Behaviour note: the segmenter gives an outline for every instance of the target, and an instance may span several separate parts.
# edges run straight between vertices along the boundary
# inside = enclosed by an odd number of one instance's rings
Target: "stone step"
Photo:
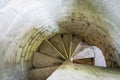
[[[70,53],[71,51],[70,55],[71,57],[74,52],[79,43],[82,42],[81,38],[73,34],[72,37],[71,49]]]
[[[81,59],[90,58],[94,58],[94,52],[95,54],[94,49],[93,47],[89,47],[87,48],[86,48],[82,51],[78,52],[75,56],[71,57],[74,59],[72,60],[77,59]]]
[[[46,40],[58,53],[63,59],[64,60],[67,58],[54,46],[50,41]]]
[[[86,43],[82,42],[79,42],[81,43],[77,43],[79,44],[77,45],[75,50],[74,51],[72,56],[70,57],[73,57],[77,55],[82,52],[85,52],[83,51],[89,47]]]
[[[70,44],[72,43],[70,43],[72,39],[72,34],[68,33],[63,34],[61,35],[65,48],[67,53],[67,57],[69,57],[70,51]]]
[[[34,67],[37,68],[49,67],[54,66],[60,65],[64,62],[63,61],[56,58],[51,57],[37,52],[35,53],[34,53],[32,62]]]
[[[71,61],[73,62],[75,60],[80,60],[82,63],[81,59],[95,58],[94,59],[94,65],[97,66],[106,67],[106,62],[103,54],[101,50],[95,46],[86,46],[88,45],[84,46],[86,47],[82,46],[79,45],[77,49],[75,51],[74,56],[71,57]],[[82,48],[81,49],[81,47],[82,47]],[[81,50],[82,49],[84,50]]]
[[[66,63],[67,62],[63,63],[55,72],[54,70],[54,74],[53,72],[51,76],[48,76],[50,77],[46,80],[120,80],[120,69],[109,68],[99,67],[94,66],[90,65],[75,64],[71,63],[72,62]]]
[[[29,76],[29,80],[46,80],[56,69],[60,66],[57,66],[53,67],[43,68],[37,69],[33,69],[28,72]]]
[[[84,64],[90,65],[94,65],[94,58],[87,58],[83,59],[75,59],[74,58],[73,63]]]
[[[62,39],[61,40],[61,35],[57,34],[56,35],[50,38],[49,40],[52,45],[65,57],[66,59],[66,54],[65,50]]]
[[[51,46],[45,39],[40,46],[39,50],[41,54],[42,53],[45,54],[49,56],[54,57],[59,59],[63,59],[59,53],[58,54],[58,50],[57,52],[53,47],[54,46]]]

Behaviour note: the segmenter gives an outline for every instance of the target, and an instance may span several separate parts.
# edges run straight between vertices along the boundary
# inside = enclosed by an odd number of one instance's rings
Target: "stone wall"
[[[10,64],[15,67],[15,66],[25,62],[31,60],[31,57],[34,52],[43,40],[50,37],[56,33],[74,33],[78,35],[86,42],[91,45],[94,45],[100,48],[103,52],[105,56],[107,63],[108,67],[120,67],[120,52],[119,48],[120,44],[119,37],[120,35],[119,30],[120,32],[119,20],[120,22],[119,15],[119,7],[120,1],[118,0],[93,0],[68,0],[70,1],[64,0],[53,0],[55,1],[47,0],[43,0],[45,1],[39,0],[30,0],[29,2],[24,0],[17,1],[15,0],[8,1],[6,0],[1,0],[4,6],[0,6],[0,61],[1,59],[0,65],[2,65],[2,68],[0,66],[0,70],[1,69],[7,69],[3,67],[6,63],[9,69],[9,64]],[[12,74],[3,70],[0,73],[2,75],[6,73],[7,74]],[[0,76],[0,79],[5,80],[5,76]],[[19,80],[23,80],[25,79],[21,79]],[[25,67],[22,68],[25,69]],[[11,67],[10,70],[12,70]],[[18,69],[20,68],[15,68]]]

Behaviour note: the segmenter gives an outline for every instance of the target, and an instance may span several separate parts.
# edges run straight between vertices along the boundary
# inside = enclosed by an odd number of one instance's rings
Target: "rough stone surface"
[[[119,69],[105,68],[98,67],[85,65],[78,64],[68,63],[70,62],[66,62],[62,65],[53,73],[52,74],[47,80],[107,80],[105,79],[114,80],[120,80],[120,71]]]
[[[31,58],[35,50],[36,50],[43,40],[55,34],[60,32],[61,33],[66,32],[78,34],[82,39],[91,45],[94,45],[100,48],[104,54],[107,61],[108,68],[109,67],[120,67],[120,37],[120,24],[119,26],[120,18],[120,14],[119,16],[120,11],[119,6],[120,8],[120,0],[68,0],[70,1],[56,0],[53,1],[49,0],[28,0],[30,1],[24,0],[0,0],[0,61],[9,63],[13,63],[17,64],[22,62],[23,61],[29,61]],[[1,67],[0,72],[0,76],[5,73],[3,72]],[[11,75],[15,72],[12,72],[7,74]],[[0,66],[4,64],[0,62]],[[1,79],[1,80],[5,80],[5,78]],[[20,51],[21,53],[18,52]]]
[[[32,63],[35,68],[42,68],[56,66],[61,65],[63,61],[56,58],[51,57],[37,52],[35,54],[34,52]]]
[[[46,41],[43,41],[42,44],[41,44],[39,49],[40,53],[42,53],[52,57],[59,58],[61,59],[61,57],[58,51]]]
[[[63,42],[65,47],[65,49],[67,53],[68,57],[70,57],[70,53],[72,53],[70,51],[72,39],[72,34],[68,33],[64,34],[63,33],[62,38]]]
[[[71,56],[75,55],[74,54],[74,52],[77,47],[82,40],[80,40],[82,39],[75,35],[72,35],[72,39],[71,50]]]
[[[65,48],[63,44],[63,42],[61,36],[62,35],[57,34],[56,35],[50,38],[49,40],[54,47],[65,57],[67,56],[66,51],[65,53]]]
[[[59,67],[57,66],[55,67],[50,67],[46,68],[34,69],[29,71],[29,80],[45,80]]]

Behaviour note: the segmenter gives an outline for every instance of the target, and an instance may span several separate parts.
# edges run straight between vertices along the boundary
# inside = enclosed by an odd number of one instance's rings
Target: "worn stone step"
[[[71,51],[70,55],[71,57],[74,52],[79,43],[82,42],[82,39],[79,37],[73,34],[72,36],[71,49],[70,53]]]
[[[46,80],[56,69],[60,66],[57,66],[53,67],[43,68],[37,69],[33,69],[28,72],[29,76],[29,80]]]
[[[63,61],[56,58],[51,57],[37,52],[35,54],[34,52],[32,63],[35,68],[47,67],[54,66],[61,65]]]
[[[54,46],[50,41],[46,40],[51,46],[55,49],[64,60],[67,58]]]
[[[90,65],[75,64],[74,64],[70,62],[66,63],[66,62],[60,66],[54,73],[52,73],[47,80],[120,80],[120,69],[109,68],[99,67],[94,66]]]
[[[42,53],[45,54],[49,56],[54,57],[59,59],[63,59],[59,53],[58,54],[58,50],[57,52],[53,47],[54,46],[51,46],[45,39],[40,46],[39,50],[41,54]]]
[[[84,64],[90,65],[94,65],[94,58],[87,58],[83,59],[75,59],[74,58],[73,63]]]
[[[86,43],[82,42],[78,43],[78,44],[75,49],[71,57],[73,57],[77,55],[82,52],[89,47]]]
[[[103,54],[101,50],[95,46],[87,46],[86,44],[86,47],[81,46],[83,47],[83,48],[82,52],[80,49],[82,48],[79,46],[78,45],[78,50],[75,50],[76,54],[73,54],[75,55],[71,57],[71,61],[73,61],[77,59],[78,60],[90,58],[94,58],[94,65],[97,66],[106,67],[106,62]]]
[[[68,33],[64,33],[66,34],[62,34],[61,36],[66,50],[67,54],[68,58],[69,57],[70,51],[70,44],[72,43],[70,43],[72,39],[72,34]]]
[[[65,57],[66,58],[65,48],[64,47],[63,42],[61,38],[61,35],[60,34],[56,34],[56,35],[50,38],[49,40],[52,45]]]
[[[75,56],[72,57],[74,61],[74,59],[79,59],[90,58],[94,58],[94,52],[95,54],[94,49],[93,47],[89,47],[87,48],[86,48],[82,51],[78,52]]]

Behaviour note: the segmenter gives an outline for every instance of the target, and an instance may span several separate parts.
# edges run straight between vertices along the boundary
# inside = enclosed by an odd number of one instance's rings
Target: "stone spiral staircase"
[[[81,41],[83,40],[78,36],[74,34],[69,33],[65,33],[63,34],[57,34],[50,38],[43,41],[40,46],[38,50],[38,51],[35,52],[33,56],[32,63],[32,67],[29,71],[29,80],[45,80],[60,66],[64,61],[68,60],[73,63],[82,64],[93,65],[95,64],[94,59],[94,52],[92,52],[92,48],[85,43]]]

